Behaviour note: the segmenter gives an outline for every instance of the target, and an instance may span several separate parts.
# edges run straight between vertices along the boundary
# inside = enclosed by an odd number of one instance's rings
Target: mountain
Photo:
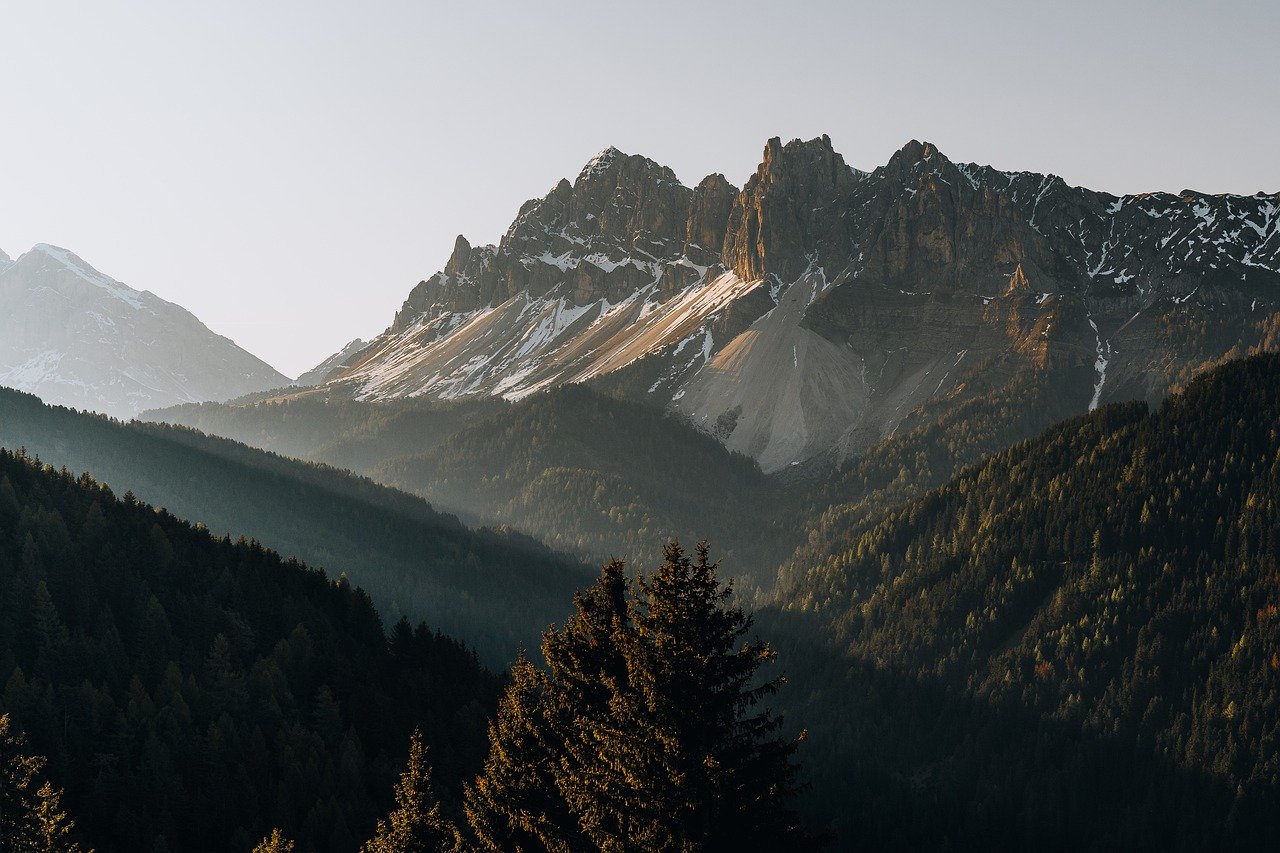
[[[302,387],[311,386],[320,384],[333,374],[348,367],[348,363],[353,355],[361,351],[367,346],[367,342],[357,338],[349,343],[339,351],[327,358],[315,367],[299,376],[292,384]]]
[[[480,768],[487,746],[483,721],[497,703],[498,679],[479,667],[473,654],[446,637],[401,622],[388,636],[367,594],[252,542],[223,539],[85,476],[56,471],[8,451],[0,451],[0,651],[4,711],[49,760],[48,776],[67,792],[61,808],[72,815],[86,843],[104,851],[247,851],[274,826],[283,826],[308,850],[348,853],[373,833],[375,818],[385,813],[411,730],[422,727],[445,799],[459,803],[462,782]],[[60,839],[41,849],[68,850]]]
[[[226,399],[288,384],[288,379],[223,336],[216,335],[187,311],[148,292],[138,292],[97,271],[74,253],[41,243],[12,262],[0,259],[0,384],[34,393],[49,402],[128,418],[145,409],[185,402]]]
[[[490,666],[506,665],[519,644],[535,645],[545,625],[562,617],[573,591],[591,580],[589,570],[525,537],[501,531],[468,529],[454,517],[438,512],[421,499],[332,468],[295,461],[184,428],[134,422],[126,424],[43,404],[31,395],[0,389],[0,447],[23,448],[49,465],[90,472],[119,492],[127,491],[218,533],[258,540],[336,576],[343,573],[366,590],[388,622],[406,616],[469,642]]]
[[[815,688],[804,711],[825,766],[816,785],[830,810],[866,839],[881,831],[907,848],[967,847],[1165,849],[1261,849],[1270,843],[1280,802],[1275,773],[1280,757],[1280,592],[1275,581],[1280,527],[1280,355],[1266,354],[1231,363],[1195,380],[1152,413],[1142,401],[1104,406],[1003,451],[913,501],[849,515],[834,507],[819,519],[781,575],[774,599],[797,637],[822,638],[806,656],[785,650],[793,680]]]
[[[688,189],[666,166],[610,148],[591,160],[572,183],[564,179],[545,197],[527,202],[497,246],[474,247],[460,236],[445,268],[414,288],[389,328],[328,379],[325,386],[365,401],[424,395],[438,400],[490,394],[514,400],[557,385],[588,382],[679,413],[772,472],[810,459],[850,460],[881,441],[1020,378],[1044,386],[1037,404],[1067,405],[1073,413],[1133,396],[1155,402],[1205,367],[1250,350],[1277,346],[1277,286],[1280,282],[1280,195],[1155,194],[1117,196],[1069,186],[1056,176],[953,163],[930,144],[912,141],[870,174],[851,168],[823,137],[805,142],[769,140],[759,169],[738,190],[717,174]]]

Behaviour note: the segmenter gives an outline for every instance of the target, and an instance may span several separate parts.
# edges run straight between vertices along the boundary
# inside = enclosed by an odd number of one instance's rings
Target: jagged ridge
[[[679,411],[771,470],[827,452],[850,456],[942,406],[954,405],[1025,370],[1050,372],[1054,393],[1067,395],[1081,411],[1121,396],[1157,399],[1200,368],[1229,354],[1272,346],[1280,268],[1280,197],[1150,193],[1123,197],[1067,186],[1060,178],[951,162],[929,143],[912,141],[869,175],[849,167],[825,138],[767,142],[761,166],[739,191],[717,174],[688,189],[663,165],[609,148],[590,161],[573,183],[563,179],[546,197],[527,202],[497,246],[474,247],[461,236],[445,269],[415,287],[390,328],[329,381],[359,398],[492,394],[514,399],[566,382],[601,381]]]

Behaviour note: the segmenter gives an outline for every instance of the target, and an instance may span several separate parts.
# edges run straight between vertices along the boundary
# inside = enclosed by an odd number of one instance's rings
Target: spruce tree
[[[415,729],[411,736],[408,763],[395,788],[396,808],[385,818],[378,821],[375,837],[361,847],[361,853],[441,853],[458,850],[461,844],[461,838],[456,828],[441,815],[441,807],[435,796],[431,780],[431,769],[426,760],[426,750],[420,730]]]
[[[496,853],[531,853],[535,851],[588,851],[594,849],[586,842],[555,783],[554,767],[562,755],[546,722],[544,700],[549,687],[546,676],[530,663],[521,650],[511,670],[511,682],[500,701],[497,716],[489,725],[490,751],[480,776],[465,790],[465,812],[477,847]]]
[[[782,721],[761,704],[779,688],[781,677],[757,684],[757,669],[774,656],[770,647],[746,641],[752,618],[732,603],[732,588],[719,582],[705,542],[698,544],[695,562],[674,541],[666,547],[664,563],[652,577],[640,577],[637,594],[631,594],[622,562],[606,564],[596,585],[575,597],[576,610],[560,631],[552,627],[544,637],[545,674],[521,657],[491,730],[491,752],[483,774],[468,792],[468,819],[481,846],[489,850],[713,851],[809,846],[788,801],[797,792],[796,741],[781,737]]]
[[[782,719],[761,704],[779,689],[783,676],[757,683],[758,668],[776,657],[770,646],[746,640],[753,618],[733,603],[732,584],[720,584],[706,541],[697,543],[694,560],[673,540],[664,549],[664,562],[653,576],[641,575],[633,608],[638,640],[628,650],[629,679],[634,693],[625,704],[630,729],[644,734],[638,742],[648,748],[623,757],[632,764],[643,810],[637,830],[647,849],[703,851],[796,848],[810,845],[789,802],[798,791],[798,768],[793,759],[799,741],[781,737]]]
[[[253,853],[295,853],[295,842],[284,836],[280,828],[273,828],[270,834],[266,837],[254,848]]]
[[[83,853],[82,849],[72,836],[76,825],[61,808],[62,791],[45,781],[37,787],[38,778],[45,766],[46,759],[29,751],[25,737],[14,729],[7,713],[0,716],[0,850],[36,853]]]
[[[635,637],[625,563],[616,559],[603,566],[597,584],[575,596],[575,613],[568,618],[563,630],[546,632],[542,646],[550,688],[544,692],[542,720],[557,753],[550,764],[557,791],[590,845],[587,849],[626,850],[633,833],[631,814],[637,809],[633,780],[628,778],[626,766],[614,760],[617,753],[626,751],[636,736],[622,725],[627,716],[619,713],[618,701],[631,694],[626,654]]]

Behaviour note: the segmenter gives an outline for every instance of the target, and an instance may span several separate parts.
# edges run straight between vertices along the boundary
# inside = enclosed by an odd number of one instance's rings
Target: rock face
[[[665,166],[609,148],[588,163],[574,182],[562,181],[544,198],[527,202],[498,246],[474,247],[460,236],[445,269],[415,287],[391,327],[328,381],[361,398],[498,394],[513,400],[560,383],[592,381],[679,411],[770,471],[822,454],[854,455],[887,436],[971,404],[993,390],[1028,379],[1055,411],[1082,411],[1108,401],[1138,397],[1154,401],[1219,359],[1277,345],[1280,334],[1280,197],[1155,193],[1121,197],[1067,186],[1060,178],[951,162],[929,143],[911,141],[871,174],[850,168],[825,137],[807,141],[768,140],[761,164],[740,191],[715,174],[688,190]]]
[[[34,393],[47,402],[128,418],[145,409],[181,403],[220,400],[287,385],[288,379],[223,336],[216,335],[187,311],[148,292],[138,292],[101,273],[66,249],[40,244],[14,261],[0,260],[0,385]]]
[[[779,282],[793,282],[814,263],[833,269],[847,260],[852,241],[845,216],[854,186],[862,176],[852,170],[831,147],[830,139],[825,136],[808,142],[794,141],[785,146],[775,137],[766,144],[763,161],[733,203],[723,247],[724,262],[746,281],[772,276]]]

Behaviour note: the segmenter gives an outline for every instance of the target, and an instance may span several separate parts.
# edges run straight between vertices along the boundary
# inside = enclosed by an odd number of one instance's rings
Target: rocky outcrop
[[[720,262],[729,218],[739,191],[719,173],[704,178],[693,191],[687,223],[686,234],[685,255],[697,264],[708,265]]]
[[[834,270],[848,262],[852,236],[844,215],[847,202],[859,177],[832,148],[829,136],[807,141],[794,140],[783,146],[777,137],[767,141],[762,163],[735,199],[730,215],[723,247],[723,262],[743,279],[750,280],[772,275],[781,281],[792,282],[813,263]]]

